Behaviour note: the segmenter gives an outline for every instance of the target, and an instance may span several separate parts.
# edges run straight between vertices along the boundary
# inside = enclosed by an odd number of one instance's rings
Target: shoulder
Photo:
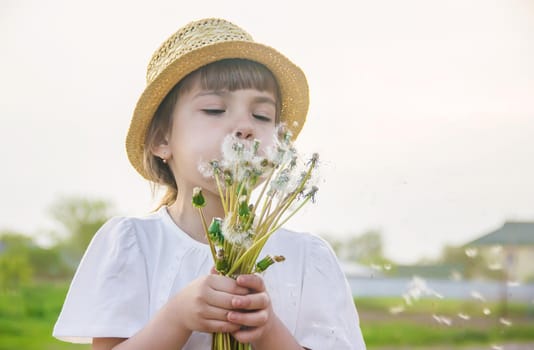
[[[106,221],[95,234],[86,251],[85,256],[93,255],[102,259],[114,260],[128,252],[129,255],[136,254],[140,254],[144,255],[147,251],[149,239],[147,234],[154,231],[165,231],[154,229],[159,225],[158,212],[140,216],[115,216]]]
[[[115,230],[116,231],[140,231],[152,228],[156,226],[160,226],[163,219],[161,213],[161,209],[157,211],[143,215],[135,216],[116,216],[109,219],[102,227],[99,231],[103,231],[106,232]]]
[[[145,215],[137,216],[116,216],[111,218],[107,221],[102,226],[97,232],[95,236],[96,237],[111,239],[143,241],[143,236],[150,232],[165,232],[167,231],[162,229],[163,223],[163,218],[160,211],[156,211]]]
[[[286,229],[280,229],[270,238],[278,244],[288,245],[302,249],[308,252],[314,251],[318,253],[321,252],[331,254],[333,254],[332,248],[328,242],[318,235],[313,233],[305,232],[299,232]]]
[[[319,236],[315,234],[306,232],[298,232],[285,229],[280,229],[269,239],[266,245],[267,249],[267,253],[282,255],[291,261],[299,262],[304,270],[313,270],[340,271],[338,260],[329,243]]]

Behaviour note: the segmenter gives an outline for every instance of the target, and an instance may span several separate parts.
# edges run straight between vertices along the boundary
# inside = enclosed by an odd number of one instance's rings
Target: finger
[[[246,328],[240,327],[239,329],[234,332],[232,332],[232,336],[241,343],[250,343],[257,339],[262,335],[263,331],[263,329],[258,327],[252,328]]]
[[[265,287],[263,279],[260,275],[254,274],[248,274],[246,275],[240,275],[236,280],[237,285],[243,287],[244,287],[257,292],[261,292],[265,291]]]
[[[263,309],[252,312],[246,312],[230,311],[227,317],[230,322],[244,326],[249,327],[259,327],[265,325],[268,320],[268,312],[266,309]]]
[[[209,279],[209,285],[212,289],[232,294],[241,295],[245,295],[249,293],[249,289],[245,287],[239,286],[236,281],[231,278],[225,276],[219,275],[210,275],[208,279]]]
[[[213,289],[208,289],[204,295],[205,301],[208,305],[229,311],[234,308],[232,301],[237,295],[217,290]]]
[[[228,321],[228,314],[230,310],[215,306],[208,304],[203,306],[199,309],[198,310],[196,314],[197,317],[203,320],[211,320]]]
[[[202,331],[207,332],[211,332],[232,333],[240,330],[241,326],[227,321],[215,320],[207,320],[204,326]]]
[[[269,295],[265,292],[260,292],[262,293],[257,293],[249,294],[245,296],[233,296],[231,300],[231,304],[232,308],[236,309],[247,310],[251,310],[264,309],[268,307],[270,303]]]

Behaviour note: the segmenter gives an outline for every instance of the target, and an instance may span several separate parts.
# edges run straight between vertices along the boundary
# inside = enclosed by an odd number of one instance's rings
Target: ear
[[[154,146],[153,146],[151,150],[153,155],[163,160],[167,160],[171,158],[172,154],[171,152],[171,148],[167,140],[167,138],[164,138],[158,145]]]

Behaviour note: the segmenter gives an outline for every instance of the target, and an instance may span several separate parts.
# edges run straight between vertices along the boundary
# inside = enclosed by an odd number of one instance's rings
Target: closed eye
[[[224,113],[226,111],[223,109],[202,109],[203,112],[209,115],[219,115]]]
[[[257,114],[253,114],[253,117],[261,121],[270,122],[272,119],[269,117],[262,115]]]

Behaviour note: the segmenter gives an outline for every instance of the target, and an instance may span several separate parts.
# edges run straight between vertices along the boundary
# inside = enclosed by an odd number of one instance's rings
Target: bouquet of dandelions
[[[204,175],[214,178],[217,186],[225,218],[214,218],[208,227],[202,208],[206,205],[201,188],[194,188],[192,201],[194,206],[199,209],[201,219],[210,247],[216,269],[220,274],[234,278],[241,274],[262,273],[273,263],[283,261],[283,256],[264,256],[258,261],[259,254],[270,236],[286,222],[309,201],[313,201],[318,188],[311,183],[318,163],[318,155],[314,154],[306,163],[299,158],[291,140],[292,134],[282,127],[277,130],[274,145],[265,151],[265,156],[261,153],[259,140],[250,141],[239,139],[230,135],[226,137],[222,145],[222,159],[202,163],[199,168]],[[250,344],[241,344],[228,333],[214,333],[212,344],[212,350],[244,350],[251,349]],[[254,199],[250,194],[257,186],[260,194]]]

